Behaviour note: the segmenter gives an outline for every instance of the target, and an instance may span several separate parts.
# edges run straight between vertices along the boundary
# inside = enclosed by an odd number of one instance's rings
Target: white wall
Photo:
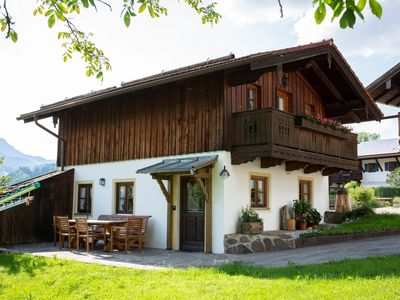
[[[320,172],[309,174],[304,174],[302,170],[286,172],[284,165],[274,167],[265,169],[260,168],[260,160],[258,159],[248,163],[234,166],[230,164],[230,153],[226,153],[226,165],[231,175],[224,183],[225,205],[225,211],[224,230],[225,234],[231,234],[239,231],[239,218],[242,207],[250,206],[250,174],[254,173],[268,176],[269,183],[268,186],[268,194],[270,206],[270,210],[262,209],[256,209],[264,223],[264,230],[277,230],[280,226],[280,208],[287,204],[291,205],[293,200],[299,198],[299,179],[307,179],[312,180],[312,205],[323,215],[326,210],[329,210],[328,189],[328,176],[323,177]]]
[[[382,171],[374,172],[371,173],[367,172],[363,172],[363,185],[366,186],[376,187],[377,186],[389,186],[386,182],[387,175],[391,172],[385,171],[385,162],[391,162],[396,160],[393,158],[380,158],[378,160],[383,170],[384,171]],[[362,160],[363,169],[366,163],[376,163],[376,160]]]

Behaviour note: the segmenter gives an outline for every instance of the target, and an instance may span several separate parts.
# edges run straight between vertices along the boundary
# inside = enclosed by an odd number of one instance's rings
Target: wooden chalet
[[[57,136],[59,140],[58,163],[62,168],[75,168],[75,196],[80,192],[80,184],[91,184],[93,208],[90,213],[94,217],[100,213],[115,212],[115,193],[120,187],[114,184],[116,178],[129,178],[135,200],[133,213],[145,213],[155,216],[152,220],[154,236],[149,236],[148,245],[161,248],[183,249],[182,240],[196,240],[201,242],[191,244],[206,251],[223,252],[223,235],[237,231],[238,215],[241,207],[248,205],[259,209],[268,229],[279,229],[279,207],[299,197],[314,197],[313,204],[322,211],[328,204],[328,192],[327,175],[344,170],[358,170],[356,134],[318,125],[298,116],[308,114],[336,120],[344,124],[380,119],[382,114],[331,39],[322,42],[285,49],[254,54],[239,58],[231,55],[144,78],[44,106],[38,110],[18,116],[18,120],[38,123],[41,119],[51,117],[59,127]],[[182,188],[185,184],[189,194],[197,188],[183,180],[184,176],[196,179],[207,205],[198,205],[195,215],[183,209],[189,205],[180,203]],[[188,165],[181,170],[171,167],[158,172],[152,167],[162,160],[162,165],[171,165],[166,159],[188,158],[194,161],[205,154],[214,158],[197,169]],[[108,191],[97,184],[99,176],[112,185]],[[166,198],[168,204],[150,204],[149,198]],[[290,190],[280,194],[279,180],[286,181]],[[222,167],[232,176],[224,181],[219,175]],[[74,199],[74,214],[79,213],[79,199]],[[147,168],[152,177],[135,173]],[[156,209],[163,211],[157,220]],[[157,226],[164,226],[168,231],[158,230]],[[263,196],[256,201],[256,193]],[[316,203],[320,201],[326,201],[326,205]],[[189,199],[199,199],[190,194]],[[178,165],[186,165],[180,160]]]

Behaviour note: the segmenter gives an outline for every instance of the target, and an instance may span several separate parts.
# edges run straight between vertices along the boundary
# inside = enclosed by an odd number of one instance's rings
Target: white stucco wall
[[[212,174],[212,253],[223,253],[224,249],[223,245],[224,235],[238,232],[241,208],[250,205],[250,174],[268,175],[269,180],[268,191],[270,210],[257,210],[264,222],[264,230],[272,230],[279,229],[280,223],[280,208],[286,204],[291,204],[293,200],[298,198],[298,192],[299,179],[307,179],[312,180],[312,194],[313,204],[322,214],[329,209],[328,192],[328,178],[322,176],[320,172],[311,174],[305,174],[301,171],[285,172],[284,165],[266,169],[260,168],[259,158],[253,162],[232,166],[229,152],[222,151],[216,152],[176,156],[181,157],[207,155],[219,155]],[[75,170],[74,212],[76,212],[77,183],[93,183],[92,214],[88,217],[95,218],[102,214],[115,214],[115,181],[134,181],[134,215],[152,215],[145,238],[146,247],[165,249],[167,233],[167,203],[156,181],[152,179],[150,175],[136,174],[137,170],[159,162],[165,158],[157,158],[76,166],[67,167]],[[173,250],[179,250],[180,185],[179,176],[174,176],[173,201],[176,209],[173,213]],[[231,176],[227,180],[222,180],[219,174],[225,165]],[[105,186],[99,186],[99,178],[106,178]]]
[[[232,176],[224,182],[225,208],[224,230],[225,234],[229,234],[238,232],[239,226],[239,218],[242,207],[250,206],[250,176],[253,172],[258,175],[264,175],[268,176],[268,193],[270,209],[260,209],[256,210],[264,221],[264,230],[276,230],[280,228],[280,208],[287,204],[291,205],[293,200],[299,198],[299,179],[312,180],[312,205],[323,215],[326,210],[329,210],[328,189],[328,176],[323,177],[320,172],[309,174],[304,174],[302,170],[286,172],[284,165],[274,167],[265,169],[260,168],[260,160],[258,159],[248,163],[234,166],[230,164],[230,153],[226,153],[226,165]]]
[[[387,175],[391,172],[385,171],[385,162],[391,162],[396,160],[393,158],[380,158],[378,160],[383,170],[384,171],[372,172],[363,172],[363,185],[368,186],[374,187],[379,186],[389,186],[386,182]],[[376,163],[376,160],[362,160],[362,166],[364,167],[366,163]]]

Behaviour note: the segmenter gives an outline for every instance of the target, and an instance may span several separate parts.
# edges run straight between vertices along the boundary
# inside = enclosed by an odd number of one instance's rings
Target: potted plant
[[[262,220],[256,212],[252,209],[248,207],[244,208],[242,208],[241,219],[241,233],[250,234],[258,234],[262,232],[263,230],[263,224]]]
[[[300,230],[305,230],[307,227],[307,223],[310,219],[311,211],[312,209],[310,203],[307,202],[302,200],[294,200],[293,209],[295,213],[295,217],[296,219],[299,223]]]
[[[289,230],[294,231],[296,228],[296,224],[295,213],[293,207],[289,207],[289,219],[287,221],[287,230]]]
[[[310,219],[309,221],[312,226],[313,229],[317,229],[319,223],[321,222],[322,218],[321,214],[314,208],[312,208],[310,212]]]

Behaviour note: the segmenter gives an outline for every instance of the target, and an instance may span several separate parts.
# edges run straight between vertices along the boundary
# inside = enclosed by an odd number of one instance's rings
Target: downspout
[[[61,137],[38,122],[37,116],[35,113],[34,118],[34,122],[36,125],[50,134],[55,137],[60,141],[60,163],[61,171],[64,171],[64,148],[65,140]]]

